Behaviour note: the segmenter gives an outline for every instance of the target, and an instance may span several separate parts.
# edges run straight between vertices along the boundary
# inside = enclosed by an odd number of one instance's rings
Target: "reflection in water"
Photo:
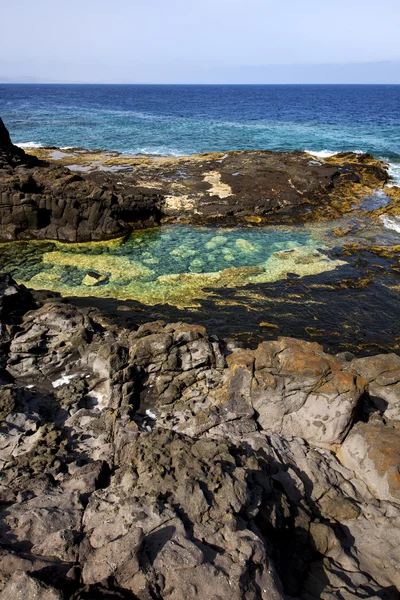
[[[0,254],[1,266],[11,273],[17,281],[35,289],[48,289],[70,295],[109,297],[138,300],[146,304],[166,302],[183,307],[193,305],[195,299],[207,298],[207,288],[239,287],[251,283],[271,282],[284,278],[289,274],[300,276],[316,274],[333,269],[343,263],[331,260],[319,250],[321,243],[315,240],[304,228],[286,227],[220,229],[208,227],[167,226],[161,228],[136,232],[128,238],[106,242],[70,245],[53,242],[20,242],[1,245]]]

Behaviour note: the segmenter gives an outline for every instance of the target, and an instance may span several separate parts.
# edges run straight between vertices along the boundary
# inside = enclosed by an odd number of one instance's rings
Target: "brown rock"
[[[338,458],[347,468],[352,469],[361,480],[365,482],[378,499],[400,503],[400,431],[399,427],[386,426],[379,422],[361,423],[355,425],[342,445],[338,454]]]
[[[388,354],[356,359],[350,363],[349,370],[360,375],[367,381],[368,385],[369,402],[373,409],[383,415],[386,419],[400,421],[400,357],[396,354],[392,353]]]
[[[63,597],[61,593],[51,586],[45,584],[27,573],[20,571],[16,571],[12,576],[2,592],[0,594],[0,600],[62,600]]]

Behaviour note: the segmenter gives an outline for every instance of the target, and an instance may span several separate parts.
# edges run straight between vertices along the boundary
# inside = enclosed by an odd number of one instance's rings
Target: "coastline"
[[[60,293],[80,304],[106,307],[121,322],[136,319],[143,322],[154,314],[167,314],[202,324],[224,337],[233,337],[251,346],[281,334],[321,341],[328,351],[352,350],[363,355],[399,349],[392,318],[396,313],[397,220],[400,213],[400,188],[388,186],[387,165],[367,155],[347,153],[316,159],[304,153],[277,153],[266,151],[239,151],[228,153],[209,153],[184,157],[129,157],[116,153],[70,149],[32,149],[30,157],[22,152],[22,162],[33,161],[14,191],[7,192],[6,201],[13,194],[17,201],[3,227],[3,269],[9,265],[19,281],[30,287]],[[312,244],[288,253],[276,251],[267,261],[244,262],[248,267],[230,268],[230,262],[210,269],[185,264],[149,277],[159,257],[151,253],[131,263],[122,255],[131,231],[153,240],[152,228],[171,226],[216,228],[237,231],[265,230],[267,236],[283,227],[289,236],[296,236],[296,227],[313,240]],[[178,256],[190,252],[183,236],[173,251]],[[23,251],[7,243],[16,239],[24,242]],[[75,273],[69,284],[63,275],[66,269]],[[26,255],[27,269],[17,267]],[[76,242],[76,251],[62,245]],[[230,253],[237,250],[235,243],[226,256],[233,261]],[[42,246],[47,267],[41,266]],[[220,321],[215,317],[221,310],[226,317]],[[71,164],[86,170],[70,171]],[[234,312],[242,314],[237,326]],[[389,312],[383,308],[385,301],[391,304]],[[366,328],[372,331],[366,338],[363,332]],[[37,267],[30,267],[34,255]],[[350,324],[358,314],[356,327]],[[198,246],[199,259],[203,250]]]
[[[400,188],[388,186],[386,165],[370,156],[347,153],[317,160],[303,153],[233,152],[174,158],[135,157],[122,170],[108,171],[97,167],[120,168],[123,157],[56,149],[34,149],[31,156],[14,146],[0,120],[0,176],[2,235],[0,270],[14,269],[40,290],[28,289],[8,275],[0,275],[0,411],[2,442],[0,450],[0,595],[8,600],[20,589],[34,597],[77,600],[132,598],[143,600],[219,599],[228,600],[326,600],[337,597],[394,600],[400,587],[400,484],[399,480],[400,432],[399,245],[396,224],[400,214]],[[130,284],[135,295],[140,285],[158,286],[168,280],[172,295],[163,303],[156,295],[124,297]],[[229,267],[229,261],[259,253],[261,264]],[[290,241],[276,240],[266,251],[254,234],[267,238],[279,230]],[[159,247],[159,233],[180,229],[173,245]],[[163,274],[169,255],[179,262],[181,271]],[[211,286],[203,260],[217,260]],[[89,171],[70,171],[64,163],[72,158]],[[204,243],[189,239],[192,231],[206,235]],[[52,291],[39,284],[47,278]],[[279,276],[268,280],[274,267]]]

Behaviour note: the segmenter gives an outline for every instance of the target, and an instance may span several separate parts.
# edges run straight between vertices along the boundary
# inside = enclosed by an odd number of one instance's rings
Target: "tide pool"
[[[67,295],[108,297],[137,300],[148,305],[166,302],[183,307],[193,305],[198,299],[205,298],[219,288],[240,287],[250,283],[259,283],[275,281],[291,275],[300,277],[315,274],[334,269],[342,262],[330,260],[321,249],[321,243],[300,227],[276,227],[220,229],[215,228],[172,225],[133,233],[128,238],[105,242],[72,245],[53,242],[14,242],[0,246],[0,265],[8,270],[17,281],[35,289],[48,289]]]

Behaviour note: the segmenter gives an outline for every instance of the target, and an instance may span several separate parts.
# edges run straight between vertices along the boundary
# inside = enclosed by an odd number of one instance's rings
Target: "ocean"
[[[0,84],[0,115],[9,129],[14,143],[26,148],[49,145],[60,147],[79,147],[114,150],[130,154],[182,155],[212,151],[226,151],[236,149],[305,150],[322,157],[341,151],[367,152],[389,162],[392,175],[400,182],[400,85],[124,85],[74,85]]]

